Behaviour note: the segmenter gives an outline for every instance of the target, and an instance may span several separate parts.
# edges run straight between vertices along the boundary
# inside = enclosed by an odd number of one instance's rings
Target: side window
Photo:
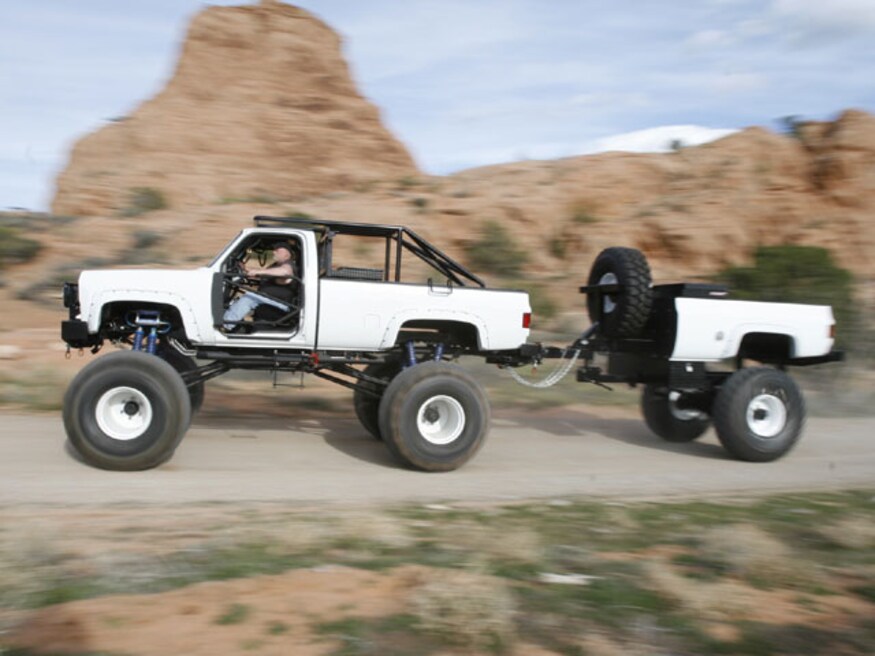
[[[398,242],[394,239],[378,236],[342,234],[324,235],[320,244],[320,275],[327,278],[372,281],[396,281],[396,265],[398,258],[397,246]],[[445,278],[441,273],[411,252],[405,250],[402,254],[402,265],[398,282],[407,283],[426,284],[430,282],[437,284],[444,284]]]
[[[375,281],[387,281],[386,260],[386,242],[385,238],[342,234],[326,236],[322,241],[320,253],[320,275],[329,278]]]
[[[278,242],[285,242],[290,246],[296,276],[301,277],[303,270],[303,251],[299,238],[280,234],[260,234],[250,236],[234,249],[222,265],[223,272],[232,273],[240,269],[242,265],[247,264],[251,266],[264,267],[273,263],[273,253],[274,245]]]

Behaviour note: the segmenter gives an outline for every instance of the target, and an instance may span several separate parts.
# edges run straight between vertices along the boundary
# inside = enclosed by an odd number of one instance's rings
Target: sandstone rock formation
[[[123,210],[133,188],[156,189],[172,208],[217,203],[225,199],[286,198],[352,187],[376,179],[397,178],[418,173],[409,152],[382,126],[378,110],[358,93],[342,55],[340,39],[330,27],[305,11],[277,1],[262,1],[259,5],[207,8],[193,19],[175,73],[163,91],[128,116],[80,140],[59,180],[51,211],[58,214],[111,215]]]
[[[525,252],[524,277],[563,307],[581,306],[577,290],[598,250],[616,244],[644,250],[659,281],[705,278],[728,265],[746,264],[759,245],[803,244],[828,247],[839,264],[857,274],[859,295],[875,303],[875,116],[850,109],[833,121],[796,123],[792,135],[752,127],[717,141],[667,154],[607,153],[548,161],[527,161],[477,168],[444,177],[420,175],[406,150],[380,123],[378,111],[357,93],[343,60],[338,35],[310,14],[281,2],[263,2],[259,5],[209,8],[194,18],[176,72],[165,89],[126,119],[81,139],[58,183],[54,213],[104,216],[102,233],[122,244],[130,239],[131,226],[114,218],[137,187],[160,190],[171,210],[150,215],[150,229],[173,235],[174,249],[161,257],[164,265],[210,254],[256,213],[274,214],[300,212],[322,217],[409,225],[464,262],[489,221],[500,224]],[[61,254],[47,249],[45,257],[67,257],[74,245],[66,244]]]
[[[532,243],[530,272],[561,279],[576,272],[575,283],[600,249],[614,244],[641,248],[655,265],[657,275],[677,278],[707,276],[728,265],[747,263],[757,245],[800,244],[823,246],[831,250],[839,264],[868,279],[875,273],[875,116],[851,109],[832,122],[800,124],[797,136],[777,134],[761,128],[750,128],[714,142],[668,154],[607,153],[545,162],[521,162],[466,171],[448,178],[464,197],[435,201],[440,223],[457,223],[464,241],[466,227],[476,215],[500,222],[517,234],[520,242]]]

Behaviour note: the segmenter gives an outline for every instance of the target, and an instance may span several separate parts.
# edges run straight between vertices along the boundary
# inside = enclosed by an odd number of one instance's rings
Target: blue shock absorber
[[[138,325],[136,329],[134,334],[133,349],[135,351],[142,351],[143,347],[143,341],[145,333],[143,327]]]
[[[157,326],[152,326],[147,339],[147,353],[154,355],[156,354],[157,334]]]
[[[414,346],[414,342],[412,340],[406,342],[405,345],[407,357],[407,362],[406,367],[411,367],[416,365],[416,358]]]
[[[444,343],[436,343],[435,349],[434,360],[439,363],[442,359],[444,351]]]

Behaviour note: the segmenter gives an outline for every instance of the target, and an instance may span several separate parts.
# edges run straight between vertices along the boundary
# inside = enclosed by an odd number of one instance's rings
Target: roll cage
[[[385,264],[381,274],[381,280],[401,282],[402,253],[406,251],[411,253],[458,286],[477,286],[485,289],[486,284],[483,280],[411,230],[403,226],[383,225],[292,217],[255,216],[254,222],[257,227],[284,227],[311,230],[319,234],[320,271],[329,273],[332,269],[332,248],[333,238],[337,235],[348,235],[381,238],[385,239]]]

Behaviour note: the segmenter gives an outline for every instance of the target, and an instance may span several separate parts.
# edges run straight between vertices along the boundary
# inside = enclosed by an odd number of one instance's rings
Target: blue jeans
[[[280,302],[253,292],[247,292],[236,299],[229,307],[224,314],[223,319],[223,326],[225,330],[230,330],[241,321],[257,307],[262,304],[267,304],[288,312],[289,306]]]

